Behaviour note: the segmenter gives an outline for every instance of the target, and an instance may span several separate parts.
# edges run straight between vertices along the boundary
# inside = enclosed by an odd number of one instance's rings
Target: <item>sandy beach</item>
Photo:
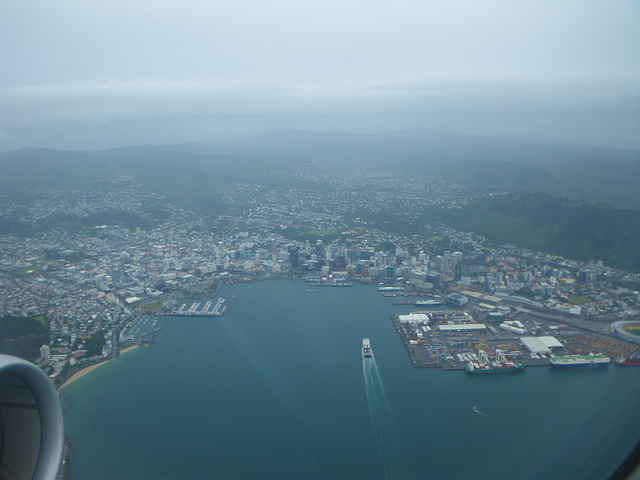
[[[83,369],[78,372],[74,374],[57,389],[59,393],[62,389],[83,376],[94,370],[114,359],[110,359],[88,367]],[[140,345],[133,345],[125,348],[120,351],[120,355],[126,352],[135,349]]]

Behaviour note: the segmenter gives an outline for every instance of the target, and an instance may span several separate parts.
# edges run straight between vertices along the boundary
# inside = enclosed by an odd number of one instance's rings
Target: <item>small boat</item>
[[[475,405],[473,407],[473,412],[478,414],[481,413]]]

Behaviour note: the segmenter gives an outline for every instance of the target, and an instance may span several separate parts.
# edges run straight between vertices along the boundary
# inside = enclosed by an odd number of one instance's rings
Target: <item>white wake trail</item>
[[[384,385],[380,376],[373,352],[371,358],[363,357],[363,374],[365,382],[367,402],[381,463],[385,474],[385,478],[389,479],[397,475],[405,468],[403,444],[397,423],[387,396]]]

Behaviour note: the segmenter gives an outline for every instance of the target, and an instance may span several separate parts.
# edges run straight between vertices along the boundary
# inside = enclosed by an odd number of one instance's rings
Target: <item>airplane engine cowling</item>
[[[55,480],[61,460],[64,446],[63,419],[60,403],[56,390],[47,376],[36,366],[24,360],[8,355],[0,354],[0,478],[10,480]]]

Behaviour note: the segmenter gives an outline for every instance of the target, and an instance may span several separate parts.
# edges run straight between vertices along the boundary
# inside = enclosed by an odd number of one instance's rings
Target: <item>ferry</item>
[[[592,353],[588,355],[568,355],[556,357],[552,356],[550,360],[552,367],[563,368],[592,368],[606,366],[610,363],[610,358],[602,354],[596,354]]]
[[[415,302],[415,306],[437,306],[442,305],[442,301],[436,298],[429,298],[431,299],[419,300]]]
[[[362,342],[362,351],[364,358],[371,358],[372,356],[372,352],[371,348],[370,341],[368,338],[364,338]]]

